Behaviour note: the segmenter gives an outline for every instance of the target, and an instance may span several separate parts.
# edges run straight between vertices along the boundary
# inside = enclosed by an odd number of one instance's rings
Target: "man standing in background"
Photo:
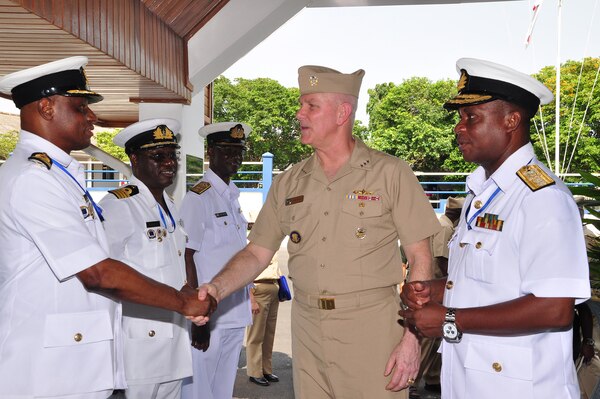
[[[181,214],[189,240],[186,246],[185,257],[188,282],[195,287],[210,280],[218,273],[231,257],[247,244],[247,222],[243,215],[239,202],[240,191],[231,180],[241,166],[245,149],[245,140],[251,129],[246,124],[235,122],[224,122],[204,126],[198,132],[206,141],[209,168],[204,176],[185,196],[182,203]],[[182,399],[219,399],[232,397],[239,358],[243,342],[245,328],[252,322],[249,287],[244,286],[220,303],[218,310],[211,317],[209,324],[201,327],[192,326],[193,364],[194,371],[192,380],[184,383]]]

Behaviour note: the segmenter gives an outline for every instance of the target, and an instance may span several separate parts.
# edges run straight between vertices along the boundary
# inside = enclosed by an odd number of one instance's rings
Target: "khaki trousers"
[[[247,327],[246,332],[246,343],[247,375],[258,378],[263,376],[263,374],[272,374],[272,355],[279,304],[278,295],[278,285],[275,283],[255,283],[255,287],[254,296],[259,306],[260,312],[253,316],[253,324]]]
[[[335,297],[335,309],[327,310],[318,308],[320,301],[316,297],[305,294],[295,288],[291,319],[294,391],[296,399],[369,399],[408,398],[408,390],[393,392],[384,389],[391,379],[383,375],[387,362],[392,351],[402,338],[404,328],[398,324],[399,297],[395,288],[389,287]]]

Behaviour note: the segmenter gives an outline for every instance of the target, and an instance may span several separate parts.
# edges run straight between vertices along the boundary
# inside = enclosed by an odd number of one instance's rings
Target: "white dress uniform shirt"
[[[160,206],[144,183],[132,176],[130,184],[136,186],[140,192],[122,199],[108,193],[100,202],[105,218],[104,224],[110,247],[110,257],[123,261],[146,276],[179,290],[185,284],[185,264],[184,257],[186,234],[181,225],[181,221],[173,201],[166,193],[162,193],[173,218]],[[191,353],[186,317],[172,311],[123,301],[123,321],[126,376],[128,385],[153,384],[181,379],[192,374]]]
[[[527,144],[513,154],[486,180],[484,168],[480,167],[466,180],[469,191],[457,230],[450,243],[449,273],[443,305],[457,308],[480,307],[512,300],[530,294],[540,297],[572,297],[578,304],[590,296],[587,258],[580,216],[568,188],[535,158],[532,144]],[[561,398],[579,399],[579,391],[572,355],[572,329],[507,337],[464,334],[461,343],[442,343],[442,396],[446,399],[528,398],[532,399]],[[555,180],[555,184],[533,192],[515,173],[526,164],[536,164]],[[479,216],[496,215],[503,223],[502,231],[476,226],[477,212]]]
[[[188,248],[195,250],[194,257],[199,284],[209,282],[223,267],[231,257],[246,246],[247,222],[242,213],[239,201],[239,190],[231,181],[228,185],[209,168],[201,182],[210,183],[210,188],[200,194],[190,191],[184,197],[181,208],[181,213],[185,228],[189,235]],[[193,379],[184,381],[182,392],[182,399],[213,399],[228,398],[232,396],[240,353],[243,342],[245,327],[251,324],[252,319],[248,288],[244,287],[219,302],[217,309],[210,317],[211,336],[208,351],[192,350],[194,373]]]
[[[189,239],[187,247],[195,250],[194,259],[196,265],[199,284],[207,283],[219,272],[231,257],[246,246],[247,222],[242,213],[238,199],[240,191],[231,181],[228,185],[209,168],[201,181],[209,182],[211,187],[200,195],[190,191],[184,197],[181,208],[181,214]],[[225,298],[220,302],[216,311],[210,317],[211,328],[228,328],[245,327],[250,324],[252,320],[248,289],[244,287]]]
[[[55,164],[50,168],[27,159],[34,152],[43,152],[64,166],[81,186],[85,187],[83,168],[76,160],[51,143],[27,131],[21,131],[19,141],[12,155],[0,169],[0,239],[2,246],[0,253],[0,397],[21,398],[74,395],[78,398],[107,398],[117,388],[125,387],[119,343],[120,321],[120,305],[106,297],[88,292],[74,274],[108,258],[108,245],[98,216],[77,183]]]

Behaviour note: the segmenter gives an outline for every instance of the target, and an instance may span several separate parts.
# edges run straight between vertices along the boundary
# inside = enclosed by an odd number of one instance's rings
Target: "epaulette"
[[[517,171],[518,176],[532,191],[536,191],[542,188],[555,184],[555,181],[542,169],[537,165],[533,164],[524,166]]]
[[[113,194],[116,198],[121,199],[123,199],[131,197],[139,193],[139,188],[135,185],[128,185],[114,190],[110,190],[109,193]]]
[[[211,186],[211,184],[207,182],[201,181],[203,182],[200,182],[191,188],[190,190],[198,194],[201,194],[208,190]]]
[[[50,170],[52,165],[52,161],[50,157],[44,152],[35,152],[30,155],[28,159],[28,160],[32,161],[40,165],[46,166],[45,167],[49,170]]]

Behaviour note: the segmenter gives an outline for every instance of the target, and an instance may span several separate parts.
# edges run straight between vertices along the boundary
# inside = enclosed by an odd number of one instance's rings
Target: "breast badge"
[[[292,231],[290,234],[290,241],[296,244],[300,243],[302,239],[302,238],[299,232],[295,231]]]
[[[358,229],[357,227],[355,234],[356,238],[357,238],[361,240],[365,238],[366,236],[366,229],[361,227],[359,227]]]

